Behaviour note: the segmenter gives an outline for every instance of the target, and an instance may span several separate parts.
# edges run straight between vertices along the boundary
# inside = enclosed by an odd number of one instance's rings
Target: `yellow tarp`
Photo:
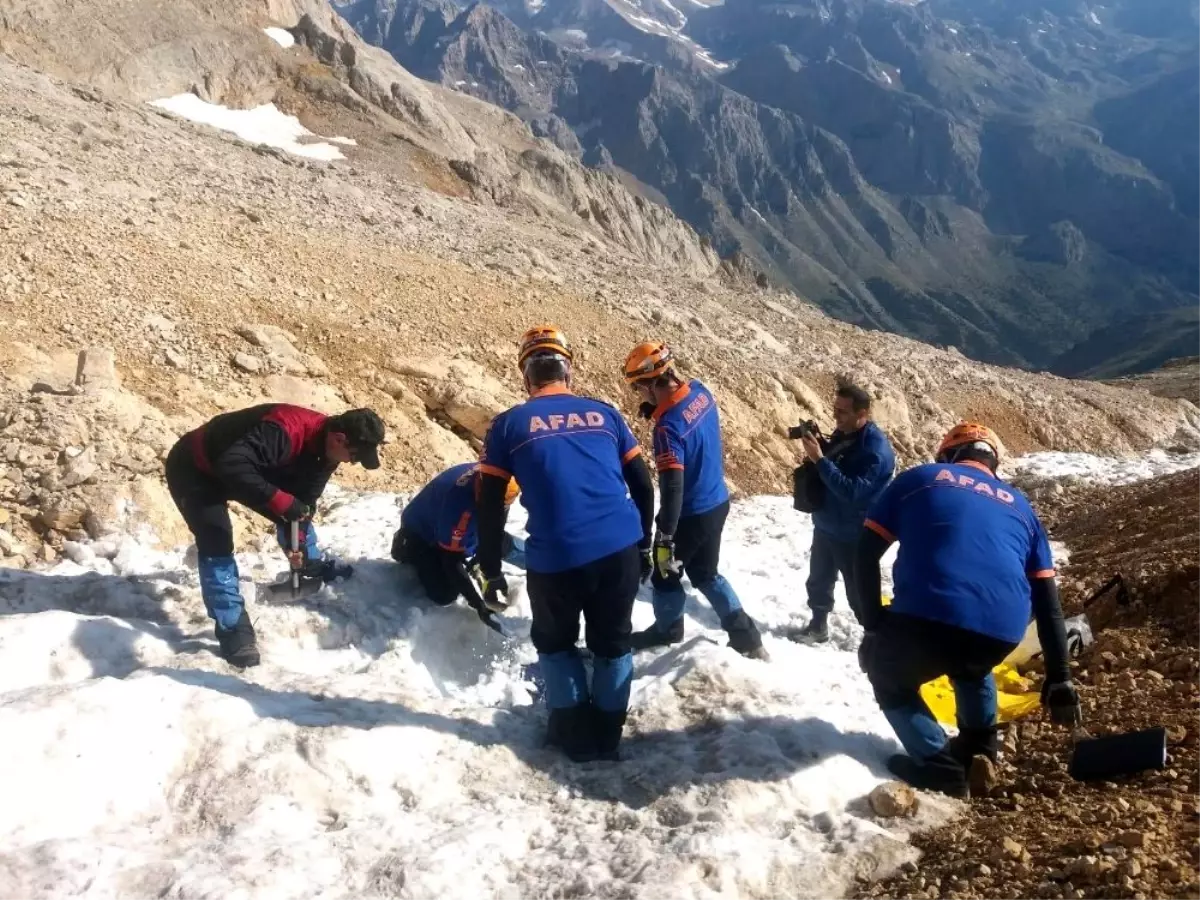
[[[997,684],[998,716],[999,722],[1005,723],[1029,714],[1039,708],[1040,703],[1038,691],[1031,691],[1029,681],[1020,676],[1012,666],[1006,663],[1002,663],[993,669]],[[944,676],[921,686],[920,694],[940,723],[956,726],[956,711],[954,693],[948,678]]]
[[[1006,723],[1032,713],[1040,707],[1039,693],[1031,690],[1030,682],[1019,674],[1014,666],[1005,661],[993,669],[997,686],[998,718],[1000,723]],[[954,693],[948,677],[943,676],[921,686],[920,694],[938,721],[947,725],[956,726],[956,710]],[[882,599],[883,605],[890,605],[891,598],[885,595]]]

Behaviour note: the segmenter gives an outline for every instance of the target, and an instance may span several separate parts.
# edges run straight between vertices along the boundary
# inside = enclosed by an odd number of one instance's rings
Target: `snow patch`
[[[959,31],[955,28],[951,27],[947,27],[947,30],[952,34],[957,35]]]
[[[1098,17],[1094,11],[1089,11],[1088,16],[1091,22],[1096,25],[1102,25],[1101,21]]]
[[[193,122],[204,124],[232,133],[251,143],[273,146],[298,156],[327,161],[344,159],[343,153],[326,140],[313,143],[301,143],[300,138],[315,137],[296,117],[284,114],[271,103],[245,110],[237,110],[206,102],[191,92],[151,101],[151,105]],[[350,139],[333,139],[343,144]]]
[[[366,895],[467,896],[549,896],[570,878],[597,896],[837,896],[849,889],[857,863],[895,865],[917,855],[902,835],[880,826],[861,799],[887,776],[883,761],[898,747],[853,653],[861,636],[839,582],[829,645],[807,648],[782,636],[809,619],[804,594],[813,524],[784,497],[758,497],[734,504],[725,533],[723,570],[762,629],[772,662],[748,661],[731,650],[711,608],[689,590],[683,643],[638,657],[622,762],[574,766],[541,745],[545,711],[532,701],[529,601],[522,572],[510,571],[515,604],[503,619],[516,638],[510,642],[484,627],[465,606],[432,607],[410,571],[388,557],[405,497],[328,490],[318,522],[323,543],[356,565],[355,577],[299,601],[263,593],[250,602],[264,664],[241,674],[219,661],[185,548],[162,551],[125,535],[42,572],[0,572],[0,733],[21,738],[0,742],[0,828],[7,890],[23,897],[131,894],[201,897],[346,898]],[[238,553],[245,595],[286,567],[268,534]],[[954,804],[922,797],[921,826],[943,822]],[[636,629],[653,621],[647,585],[633,611]],[[509,528],[523,535],[524,509],[515,505]]]
[[[264,29],[265,34],[282,47],[286,49],[294,46],[295,42],[295,38],[290,32],[285,29],[277,27],[269,27]]]
[[[1054,479],[1067,479],[1114,485],[1124,485],[1189,469],[1200,467],[1200,453],[1173,454],[1156,448],[1145,455],[1125,458],[1096,456],[1089,454],[1051,451],[1030,454],[1014,458],[1004,465],[1001,474],[1021,475]]]
[[[893,84],[893,80],[889,74],[885,71],[881,70],[881,74],[884,80],[889,84]]]

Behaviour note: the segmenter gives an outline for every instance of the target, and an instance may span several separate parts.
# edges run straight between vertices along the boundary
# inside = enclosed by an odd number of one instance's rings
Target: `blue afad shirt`
[[[1031,579],[1054,577],[1054,563],[1045,530],[1024,495],[980,466],[969,465],[929,464],[911,468],[897,477],[869,510],[866,526],[889,540],[899,540],[899,553],[893,569],[894,595],[891,608],[897,612],[941,622],[1015,644],[1022,638],[1031,616]]]
[[[547,573],[567,570],[610,555],[641,540],[642,530],[639,513],[628,493],[622,468],[641,451],[627,423],[615,408],[600,401],[571,394],[565,387],[555,385],[532,396],[529,400],[494,417],[485,440],[480,466],[482,473],[516,479],[521,486],[520,503],[528,510],[526,554],[528,570]]]
[[[684,480],[681,516],[700,515],[717,507],[729,498],[723,470],[723,448],[717,404],[711,392],[698,380],[693,380],[678,390],[654,412],[655,427],[653,441],[657,471],[682,470]]]
[[[460,552],[472,557],[476,552],[478,543],[475,518],[476,502],[474,483],[478,463],[466,463],[451,467],[438,475],[422,488],[403,509],[401,516],[401,526],[428,543],[451,551]]]

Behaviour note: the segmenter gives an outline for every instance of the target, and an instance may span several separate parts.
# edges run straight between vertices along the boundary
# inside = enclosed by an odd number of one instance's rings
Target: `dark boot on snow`
[[[593,732],[598,759],[608,761],[620,761],[619,748],[623,729],[627,716],[627,712],[608,712],[593,708]]]
[[[968,796],[967,772],[960,762],[954,759],[947,750],[943,749],[939,753],[920,761],[906,754],[897,754],[890,757],[887,762],[887,767],[892,774],[902,781],[917,789],[940,792],[953,797],[964,798]]]
[[[665,631],[660,629],[657,622],[645,630],[632,633],[630,641],[631,648],[634,652],[653,648],[665,646],[681,642],[684,634],[684,626],[683,619],[681,618],[673,622]]]
[[[216,633],[221,655],[229,664],[239,668],[253,667],[260,664],[260,656],[256,641],[256,635],[248,614],[243,610],[235,626],[227,630],[217,625]]]
[[[803,628],[789,634],[790,639],[800,643],[815,644],[826,643],[829,639],[827,620],[827,615],[822,613],[814,613],[809,623]]]
[[[560,748],[573,762],[589,762],[598,758],[597,744],[594,728],[594,710],[589,702],[576,707],[551,709],[549,717],[545,742],[547,746]]]
[[[729,646],[748,658],[769,661],[770,658],[762,644],[761,636],[754,622],[744,611],[739,609],[728,616],[722,621],[722,626],[729,636]]]

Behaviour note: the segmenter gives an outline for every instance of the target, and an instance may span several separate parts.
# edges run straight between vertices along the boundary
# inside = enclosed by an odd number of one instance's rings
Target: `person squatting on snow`
[[[633,668],[630,644],[632,607],[640,582],[649,576],[649,555],[654,499],[650,474],[627,422],[612,405],[571,393],[572,355],[564,334],[553,325],[530,328],[521,341],[518,358],[529,400],[495,416],[485,438],[481,459],[482,487],[478,503],[479,563],[484,581],[484,597],[490,608],[502,608],[509,587],[501,570],[505,490],[514,476],[521,487],[521,503],[528,510],[527,587],[532,613],[531,637],[545,683],[549,717],[547,743],[561,748],[572,760],[616,759],[628,707]],[[594,655],[591,687],[576,645],[583,613],[586,645]]]
[[[265,404],[219,415],[179,439],[169,453],[164,467],[169,491],[196,543],[201,593],[208,615],[213,619],[222,657],[239,668],[260,664],[255,633],[241,597],[228,502],[238,502],[276,523],[279,545],[288,553],[288,523],[300,522],[304,559],[303,577],[328,581],[350,575],[350,568],[331,556],[322,556],[310,517],[330,478],[341,462],[361,463],[367,469],[379,469],[378,445],[385,439],[385,427],[376,413],[363,407],[331,416],[301,407],[284,404]]]
[[[471,574],[477,567],[478,534],[476,508],[482,482],[478,463],[464,463],[446,469],[424,486],[403,508],[400,527],[394,534],[390,555],[398,562],[412,565],[425,592],[433,603],[447,607],[461,595],[485,622],[489,622],[493,612],[486,607]],[[525,568],[524,541],[505,532],[503,536],[502,559],[519,568]],[[503,501],[506,511],[516,499],[519,489],[515,479],[509,479]]]
[[[849,383],[841,383],[836,390],[833,411],[836,428],[827,440],[810,432],[802,436],[802,446],[823,487],[824,501],[812,514],[814,530],[810,554],[810,573],[805,585],[813,618],[793,638],[809,643],[822,643],[828,640],[827,620],[834,606],[834,589],[840,572],[851,609],[861,623],[860,605],[853,568],[857,543],[869,506],[886,488],[895,471],[895,455],[886,435],[870,418],[872,398],[865,390]]]
[[[962,422],[944,436],[933,463],[917,466],[900,474],[870,509],[858,547],[856,563],[865,633],[859,652],[860,662],[874,689],[877,701],[907,752],[887,761],[893,774],[916,787],[964,797],[968,791],[968,771],[973,758],[981,754],[995,760],[997,753],[997,690],[992,671],[1019,643],[1033,614],[1044,655],[1045,675],[1042,698],[1054,723],[1072,725],[1080,720],[1079,700],[1069,676],[1067,643],[1047,532],[1021,491],[996,477],[1001,444],[989,427]],[[918,692],[921,684],[948,675],[955,694],[958,735],[950,742]],[[880,559],[894,540],[900,545],[893,571],[894,599],[887,609],[881,603]]]
[[[710,602],[729,638],[729,645],[747,657],[767,659],[757,627],[743,609],[733,587],[718,571],[722,534],[731,503],[724,477],[724,460],[718,408],[712,393],[696,378],[685,383],[676,373],[672,351],[661,341],[640,342],[627,356],[623,369],[624,379],[641,398],[641,414],[654,422],[653,440],[660,498],[653,548],[652,590],[655,621],[650,627],[631,636],[634,651],[677,643],[683,639],[685,595],[681,579],[685,572],[694,587]]]

